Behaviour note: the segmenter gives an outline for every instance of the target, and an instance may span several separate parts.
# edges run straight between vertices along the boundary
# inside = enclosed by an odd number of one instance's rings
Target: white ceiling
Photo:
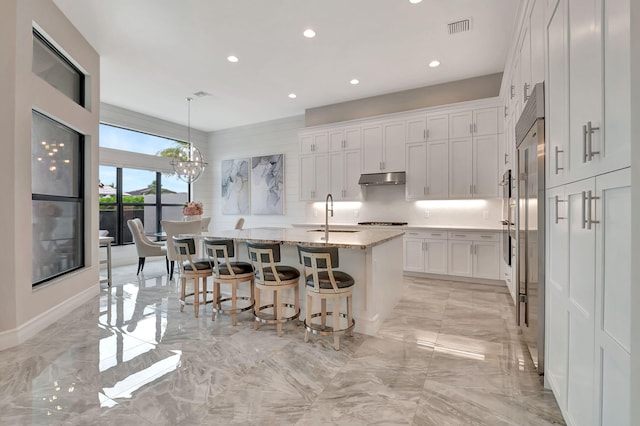
[[[191,105],[191,126],[205,132],[303,114],[305,109],[503,71],[520,0],[425,0],[416,5],[404,0],[53,0],[101,56],[101,101],[107,103],[181,124],[187,124],[187,97],[198,91],[209,92],[212,96],[194,99]],[[472,31],[448,36],[447,22],[472,17]],[[301,33],[310,26],[318,33],[314,39],[306,39]],[[442,62],[439,68],[429,68],[428,64],[433,58]],[[230,63],[226,58],[230,55],[238,56],[240,62]],[[348,81],[357,77],[361,84],[353,86]],[[292,91],[297,94],[296,100],[287,98]]]

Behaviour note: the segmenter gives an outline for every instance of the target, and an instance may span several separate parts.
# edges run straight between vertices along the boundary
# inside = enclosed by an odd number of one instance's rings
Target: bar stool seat
[[[333,269],[339,267],[338,247],[312,247],[298,246],[299,259],[304,269],[306,296],[305,342],[309,341],[310,334],[317,334],[325,336],[334,336],[334,350],[340,350],[340,336],[346,334],[352,336],[355,323],[353,318],[352,297],[355,281],[349,274]],[[313,311],[313,299],[320,299],[320,311]],[[333,311],[327,311],[327,299],[332,299]],[[341,312],[341,299],[345,299],[345,313]],[[331,317],[331,326],[327,322],[327,317]],[[319,317],[321,322],[313,320]]]
[[[181,282],[180,311],[182,312],[185,305],[193,304],[195,317],[198,317],[200,304],[206,304],[207,282],[207,278],[212,275],[212,268],[208,259],[199,259],[191,257],[196,254],[196,247],[194,238],[188,237],[172,237],[173,245],[177,256]],[[192,279],[194,292],[186,295],[186,285],[187,279]],[[193,296],[193,300],[190,302],[186,300],[188,296]],[[202,291],[200,287],[200,280],[202,280]],[[200,295],[202,293],[202,301]]]
[[[280,243],[259,243],[247,242],[249,257],[255,270],[255,284],[254,329],[258,329],[259,323],[276,324],[278,337],[282,335],[282,324],[299,318],[300,313],[299,298],[299,285],[300,273],[298,269],[290,266],[276,264],[280,261]],[[260,300],[262,291],[268,291],[273,293],[273,303],[261,305]],[[285,302],[283,298],[284,291],[294,289],[294,303]]]
[[[250,263],[238,261],[232,261],[229,259],[235,257],[235,245],[233,239],[222,239],[204,238],[204,247],[210,263],[213,273],[214,291],[212,320],[215,320],[217,314],[231,315],[232,325],[236,325],[236,316],[238,313],[250,310],[254,307],[254,271],[253,267]],[[238,285],[243,282],[250,282],[250,296],[239,296],[237,293]],[[221,284],[229,284],[231,287],[231,297],[222,297],[220,288]],[[250,301],[239,308],[237,301]],[[222,306],[226,302],[231,302],[231,307],[227,309]]]

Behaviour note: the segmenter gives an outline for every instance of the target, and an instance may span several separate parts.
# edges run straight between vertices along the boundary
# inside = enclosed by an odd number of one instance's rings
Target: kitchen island
[[[374,229],[358,230],[341,230],[329,231],[328,241],[324,240],[325,234],[324,229],[276,228],[253,228],[251,229],[205,232],[201,236],[219,238],[232,238],[238,242],[238,250],[237,257],[241,260],[249,260],[245,241],[282,243],[282,264],[297,267],[302,271],[297,252],[297,245],[338,247],[340,260],[339,269],[351,275],[356,282],[353,298],[354,315],[356,323],[355,331],[374,336],[382,322],[400,299],[403,285],[403,231]],[[304,285],[301,281],[301,307],[304,312]]]

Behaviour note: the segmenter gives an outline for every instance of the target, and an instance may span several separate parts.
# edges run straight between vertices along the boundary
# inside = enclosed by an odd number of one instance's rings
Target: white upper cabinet
[[[449,186],[449,147],[449,142],[447,139],[427,142],[426,146],[427,150],[426,180],[426,199],[444,199],[448,198]]]
[[[460,139],[453,139],[449,141],[449,198],[471,198],[473,194],[473,142],[471,137]]]
[[[300,156],[300,190],[299,199],[307,201],[322,201],[329,190],[329,162],[327,153],[320,153],[320,154]]]
[[[361,199],[361,189],[358,180],[360,176],[360,150],[348,150],[350,151],[333,152],[329,154],[329,159],[330,171],[329,175],[330,183],[330,192],[336,201],[356,201]]]
[[[405,189],[405,195],[407,200],[418,200],[426,198],[427,188],[427,146],[426,142],[409,144],[406,147],[406,157],[407,171]]]
[[[569,64],[569,172],[578,179],[588,176],[590,172],[593,155],[599,156],[602,145],[602,56],[600,0],[569,0],[569,7]]]
[[[449,114],[449,138],[454,139],[472,136],[480,136],[499,133],[498,128],[498,111],[497,107],[492,107],[475,110]]]
[[[519,50],[519,56],[520,86],[515,90],[520,90],[523,108],[528,100],[531,93],[532,86],[531,69],[531,34],[529,26],[525,26],[523,29],[523,35]]]
[[[346,128],[339,128],[328,132],[329,146],[329,151],[333,152],[338,151],[360,149],[361,139],[361,131],[360,127],[348,127]]]
[[[498,197],[498,184],[499,180],[498,171],[498,135],[487,135],[473,138],[473,198],[494,198]]]
[[[532,85],[539,83],[544,81],[544,24],[544,17],[545,5],[543,0],[535,0],[530,16],[530,31],[531,59],[531,81]]]
[[[327,131],[322,131],[324,132],[319,132],[307,134],[300,135],[300,154],[304,155],[318,153],[323,152],[327,152],[328,148],[328,140]]]
[[[449,124],[450,128],[449,133],[449,137],[452,139],[462,138],[471,136],[473,132],[473,113],[470,111],[462,111],[464,112],[453,113],[449,115]]]
[[[490,108],[486,108],[473,111],[473,136],[479,136],[490,135],[500,133],[498,130],[498,110],[495,106]]]
[[[362,173],[395,172],[405,171],[405,122],[402,120],[369,125],[362,128]]]
[[[426,137],[428,141],[431,141],[447,139],[449,138],[449,114],[441,114],[439,115],[428,115],[427,120]]]
[[[424,115],[419,115],[421,116],[412,117],[406,120],[406,134],[407,138],[406,143],[422,142],[426,140],[427,136],[427,117]]]

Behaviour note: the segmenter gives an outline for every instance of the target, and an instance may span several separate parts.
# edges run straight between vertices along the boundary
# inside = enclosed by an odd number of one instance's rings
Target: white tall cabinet
[[[540,64],[537,33],[543,33],[543,64],[545,72],[546,206],[545,383],[552,389],[568,425],[625,425],[640,424],[640,419],[632,418],[631,387],[638,379],[631,368],[632,353],[631,332],[631,207],[630,30],[630,0],[527,0],[520,34],[507,70],[518,69],[517,77],[508,74],[506,81],[526,84],[530,71],[533,84]],[[512,132],[518,118],[507,113],[505,133]],[[527,102],[521,85],[514,95],[521,97],[521,106]],[[504,93],[506,105],[511,105],[511,93]],[[505,147],[505,153],[514,147]]]

